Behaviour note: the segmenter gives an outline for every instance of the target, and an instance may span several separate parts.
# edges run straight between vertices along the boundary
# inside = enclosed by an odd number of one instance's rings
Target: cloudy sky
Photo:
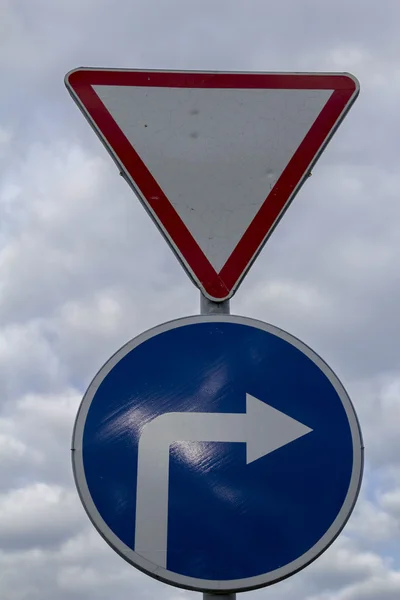
[[[90,525],[75,491],[70,464],[70,438],[77,408],[88,383],[107,358],[135,334],[166,320],[198,312],[198,294],[67,93],[63,81],[66,72],[78,66],[216,70],[351,71],[361,82],[360,97],[232,301],[232,312],[268,321],[296,335],[323,356],[345,384],[359,414],[366,445],[366,470],[360,501],[343,534],[324,555],[303,572],[269,589],[249,593],[249,597],[285,600],[394,600],[400,596],[400,259],[400,66],[400,5],[398,0],[279,0],[202,0],[0,0],[0,384],[0,598],[7,600],[92,600],[196,597],[195,593],[181,591],[154,581],[129,566],[108,547]]]

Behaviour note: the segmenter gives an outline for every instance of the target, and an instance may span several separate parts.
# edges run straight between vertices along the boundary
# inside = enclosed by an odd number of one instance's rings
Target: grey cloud
[[[41,483],[37,483],[14,489],[0,495],[0,548],[4,550],[11,550],[52,547],[56,546],[65,539],[81,529],[83,521],[81,508],[78,504],[74,491],[70,490],[66,491],[59,487]]]

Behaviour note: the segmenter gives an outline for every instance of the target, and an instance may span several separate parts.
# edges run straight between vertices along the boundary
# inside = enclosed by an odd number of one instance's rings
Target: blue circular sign
[[[242,591],[268,585],[295,573],[319,556],[339,534],[353,510],[361,483],[363,463],[362,439],[355,411],[341,383],[322,359],[300,341],[282,330],[255,320],[227,315],[188,317],[158,326],[127,343],[104,365],[87,390],[78,413],[73,438],[73,468],[80,497],[94,525],[110,545],[129,562],[150,575],[171,584],[190,589],[215,592]]]

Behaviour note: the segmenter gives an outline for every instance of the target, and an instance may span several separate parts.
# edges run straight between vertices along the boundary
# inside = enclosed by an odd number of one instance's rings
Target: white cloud
[[[10,142],[11,142],[13,135],[11,130],[3,127],[0,127],[0,159]]]
[[[365,499],[360,499],[354,514],[347,529],[347,531],[363,541],[365,546],[371,545],[375,542],[383,542],[391,540],[396,540],[400,535],[400,524],[386,509],[385,503],[379,502],[379,504]]]
[[[27,548],[31,547],[42,548],[48,545],[58,544],[81,526],[83,520],[81,508],[78,503],[75,492],[71,490],[65,490],[57,486],[52,486],[42,483],[35,483],[23,488],[13,489],[0,495],[0,547],[6,549]]]
[[[343,536],[312,568],[310,576],[315,587],[322,586],[327,590],[331,590],[337,593],[342,587],[354,586],[358,586],[366,580],[377,577],[385,578],[389,567],[380,556],[372,552],[362,551],[358,547]]]
[[[39,323],[31,322],[26,325],[9,325],[0,330],[0,376],[3,381],[2,397],[1,401],[9,400],[18,396],[28,389],[34,389],[38,391],[44,391],[57,384],[58,379],[62,376],[62,368],[57,357],[52,351],[49,343],[41,333]]]
[[[380,502],[383,507],[393,515],[397,517],[398,521],[397,527],[400,528],[400,486],[399,488],[392,490],[383,493],[380,499]]]
[[[359,416],[361,421],[366,449],[366,455],[370,464],[374,467],[383,467],[387,469],[399,466],[400,450],[400,442],[398,434],[398,424],[400,416],[400,373],[392,373],[354,383],[349,389],[359,410]]]

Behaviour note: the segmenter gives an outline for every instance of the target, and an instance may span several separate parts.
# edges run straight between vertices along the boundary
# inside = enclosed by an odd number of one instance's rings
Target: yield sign
[[[358,94],[359,86],[355,78],[347,74],[296,74],[184,72],[90,69],[82,68],[71,72],[66,77],[67,87],[123,174],[195,283],[206,296],[213,300],[221,301],[233,295],[242,279],[308,175],[310,170]]]

